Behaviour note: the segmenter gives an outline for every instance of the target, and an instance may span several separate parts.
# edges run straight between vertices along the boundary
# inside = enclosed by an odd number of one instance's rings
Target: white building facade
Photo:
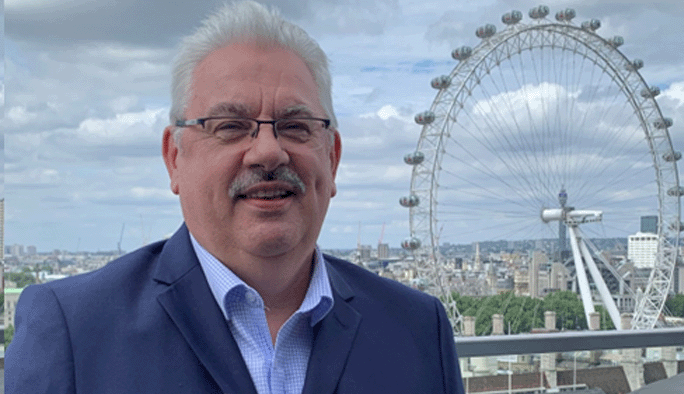
[[[658,248],[658,235],[651,233],[647,233],[637,232],[637,233],[628,237],[628,259],[633,262],[636,268],[653,268],[655,261]]]

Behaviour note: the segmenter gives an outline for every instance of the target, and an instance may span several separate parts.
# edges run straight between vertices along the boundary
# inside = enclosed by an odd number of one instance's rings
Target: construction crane
[[[385,223],[384,221],[381,230],[380,237],[378,241],[378,245],[381,245],[384,237],[385,227]]]
[[[122,253],[121,244],[124,232],[125,224],[124,222],[122,225],[121,233],[120,231],[120,236],[119,240],[117,244],[118,254],[119,256],[123,254]]]

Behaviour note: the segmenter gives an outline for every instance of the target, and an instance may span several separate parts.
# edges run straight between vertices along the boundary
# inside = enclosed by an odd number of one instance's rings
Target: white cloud
[[[101,119],[99,118],[85,119],[79,125],[77,129],[69,132],[74,137],[79,138],[90,144],[125,144],[142,139],[154,138],[156,142],[161,134],[161,129],[155,129],[155,125],[161,124],[165,123],[168,113],[168,109],[148,109],[140,112],[128,112],[116,114],[114,118]]]
[[[177,200],[177,197],[167,188],[140,187],[134,187],[129,190],[131,194],[134,198],[141,199],[166,199]]]
[[[13,106],[7,110],[6,114],[6,118],[11,122],[18,126],[22,126],[27,124],[37,118],[37,114],[29,112],[25,107],[21,106]]]
[[[679,82],[675,82],[670,85],[667,89],[662,92],[662,97],[669,98],[678,101],[677,107],[684,105],[684,81]]]

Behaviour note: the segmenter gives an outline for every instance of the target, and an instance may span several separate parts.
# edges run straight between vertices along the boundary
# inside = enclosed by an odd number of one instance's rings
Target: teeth
[[[290,193],[287,191],[259,191],[254,193],[247,195],[248,198],[259,198],[266,199],[281,198],[286,196]]]

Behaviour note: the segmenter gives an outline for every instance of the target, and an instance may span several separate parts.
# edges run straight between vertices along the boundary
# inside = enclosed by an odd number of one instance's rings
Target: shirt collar
[[[235,302],[237,298],[241,300],[248,293],[254,294],[258,298],[253,301],[264,303],[259,294],[236,275],[228,268],[201,246],[190,232],[190,237],[193,248],[202,268],[212,293],[226,319],[230,321],[230,313],[226,306],[226,302]],[[325,317],[333,307],[333,297],[325,262],[317,245],[314,252],[314,264],[310,282],[304,300],[295,314],[308,314],[310,318],[310,323],[312,327]]]

